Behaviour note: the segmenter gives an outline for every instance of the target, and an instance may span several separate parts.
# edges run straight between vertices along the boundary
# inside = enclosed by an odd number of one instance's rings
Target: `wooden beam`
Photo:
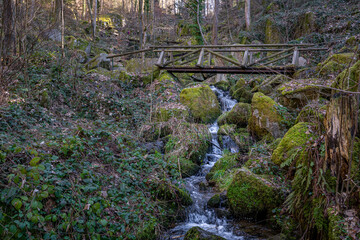
[[[120,54],[116,54],[108,55],[107,58],[112,58],[124,56],[135,54],[144,52],[151,51],[154,49],[152,48],[146,48],[148,49],[144,49],[136,51],[129,52]]]
[[[228,49],[211,49],[212,51],[217,52],[244,52],[247,50],[250,52],[278,52],[286,50],[288,50],[289,49],[279,48],[266,48],[268,49],[260,48],[248,49],[242,48],[244,49],[232,49],[234,50]],[[163,51],[168,52],[191,52],[194,50],[188,49],[156,49],[152,50],[155,52],[159,52]],[[329,49],[327,48],[301,48],[297,49],[301,52],[302,51],[326,51]]]
[[[294,46],[301,47],[307,47],[316,46],[313,44],[237,44],[235,45],[203,45],[183,46],[150,46],[150,48],[164,49],[173,48],[182,48],[186,49],[197,48],[222,48],[241,47],[252,47],[256,48],[256,47],[260,48],[267,47],[296,47]]]
[[[241,67],[243,66],[238,62],[234,60],[229,58],[217,53],[212,51],[208,49],[206,49],[206,51],[214,55],[227,61],[233,63],[233,64],[238,66]]]
[[[267,65],[278,61],[282,59],[286,58],[293,55],[293,53],[289,53],[289,54],[282,56],[271,61],[264,63],[263,64],[263,65]]]
[[[258,67],[250,68],[228,67],[205,67],[201,68],[195,67],[186,67],[183,66],[179,67],[164,67],[160,69],[165,70],[169,72],[178,73],[198,73],[229,74],[271,74],[269,75],[278,74],[293,74],[295,71],[295,67]]]
[[[201,49],[195,50],[184,55],[173,60],[168,62],[165,64],[163,65],[166,66],[173,63],[177,62],[177,61],[185,58],[193,54],[195,54],[201,51],[200,50]]]
[[[285,50],[284,50],[280,52],[276,53],[264,58],[258,60],[248,65],[249,66],[251,66],[264,61],[278,56],[289,51],[295,50],[293,49],[295,48],[290,48]]]

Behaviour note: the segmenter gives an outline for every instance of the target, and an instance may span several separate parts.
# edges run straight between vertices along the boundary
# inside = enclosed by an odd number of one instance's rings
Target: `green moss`
[[[328,234],[328,239],[330,240],[334,240],[341,239],[342,235],[342,228],[340,225],[342,219],[339,212],[335,209],[337,208],[329,208],[326,210],[328,217],[329,221]]]
[[[169,104],[167,105],[158,107],[154,112],[153,115],[153,120],[158,121],[165,122],[169,120],[171,118],[184,119],[188,119],[189,117],[189,113],[185,106],[184,106],[180,104]]]
[[[142,225],[138,230],[138,232],[136,235],[136,239],[141,240],[156,240],[158,236],[157,237],[157,233],[156,229],[160,226],[158,226],[159,224],[156,219],[150,219],[152,220],[144,221]]]
[[[184,240],[225,240],[225,238],[220,237],[204,230],[199,227],[192,227],[185,235]]]
[[[295,34],[295,38],[299,38],[303,36],[307,35],[311,33],[315,30],[315,17],[313,12],[308,12],[304,14],[303,14],[298,21],[298,26],[296,27]]]
[[[217,82],[213,85],[216,87],[224,91],[228,91],[230,87],[230,85],[228,81],[220,81],[218,82]]]
[[[280,43],[281,41],[281,36],[280,32],[276,26],[273,20],[269,18],[266,20],[265,33],[265,43],[268,44],[273,44]]]
[[[231,184],[228,189],[227,194],[228,199],[231,210],[236,217],[241,217],[246,216],[256,218],[260,218],[264,217],[274,208],[278,206],[282,203],[282,197],[280,191],[270,182],[256,175],[246,168],[240,168],[236,173]]]
[[[76,39],[74,36],[65,36],[66,46],[71,49],[73,49],[75,45]]]
[[[206,123],[210,123],[213,121],[221,114],[220,105],[214,92],[210,88],[209,86],[200,86],[202,87],[187,88],[182,90],[180,94],[180,102],[185,105],[188,106],[195,121]]]
[[[273,100],[269,97],[259,92],[254,94],[251,105],[252,111],[251,118],[250,116],[248,127],[250,134],[254,136],[258,139],[260,139],[270,133],[273,137],[277,138],[281,136],[283,131],[285,130],[281,123],[284,119],[278,112],[276,109],[279,105]]]
[[[323,125],[324,119],[325,119],[326,109],[326,105],[323,105],[319,107],[317,107],[310,105],[306,105],[301,111],[297,117],[295,123],[303,122],[316,123],[318,127],[319,126]]]
[[[246,82],[245,79],[241,78],[242,79],[237,80],[235,84],[230,88],[230,95],[233,95],[235,91],[236,92],[239,89],[241,89],[245,87],[246,86]]]
[[[329,57],[323,62],[318,64],[317,69],[318,73],[322,76],[335,75],[337,74],[351,63],[354,57],[354,53],[342,53],[340,54],[335,54]]]
[[[179,201],[182,205],[187,206],[192,204],[192,200],[189,194],[185,191],[175,186],[168,183],[163,183],[158,186],[156,190],[156,194],[157,198],[162,200],[169,201]]]
[[[346,89],[344,90],[352,91],[356,92],[358,87],[357,85],[360,77],[360,61],[358,61],[353,65],[352,65],[350,69],[346,69],[338,75],[335,81],[332,85],[333,88]]]
[[[169,161],[173,162],[174,163],[178,166],[180,163],[180,167],[179,167],[181,175],[184,178],[189,177],[196,174],[199,171],[200,167],[200,166],[189,159],[182,157],[173,156],[169,156]]]
[[[301,154],[302,154],[302,150],[306,147],[306,144],[310,139],[315,137],[311,130],[312,124],[303,122],[299,122],[299,123],[292,127],[285,135],[278,146],[273,153],[271,159],[275,164],[279,165],[283,164],[290,165],[292,161]]]
[[[247,90],[247,85],[245,80],[242,78],[241,78],[231,87],[229,92],[231,96],[235,99],[240,102],[250,103],[251,102],[252,94],[248,88]]]
[[[219,125],[230,124],[235,124],[239,127],[246,127],[248,123],[248,120],[250,116],[251,112],[251,105],[246,103],[237,103],[230,111],[223,114],[218,118],[218,123]]]

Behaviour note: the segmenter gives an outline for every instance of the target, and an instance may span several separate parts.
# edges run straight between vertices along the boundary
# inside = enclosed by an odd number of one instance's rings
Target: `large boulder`
[[[184,238],[184,240],[225,240],[225,238],[223,238],[207,231],[206,231],[199,227],[193,227],[187,232]]]
[[[100,54],[91,59],[85,66],[87,70],[95,69],[96,68],[100,67],[104,68],[108,70],[111,70],[111,66],[110,59],[107,58],[108,54],[104,53],[100,53]]]
[[[343,70],[337,77],[331,87],[334,88],[342,89],[350,91],[357,91],[359,78],[360,78],[360,60],[353,65],[348,69]]]
[[[325,61],[318,64],[317,68],[317,72],[322,76],[326,77],[331,76],[336,76],[353,61],[356,57],[354,53],[339,53],[341,54],[336,54],[332,55],[325,60]]]
[[[191,113],[195,120],[195,121],[205,123],[210,123],[214,121],[221,113],[220,105],[216,96],[214,92],[206,85],[202,85],[204,86],[199,86],[191,88],[184,88],[180,94],[180,102],[188,107],[189,107]]]
[[[242,78],[236,82],[236,84],[231,87],[229,92],[232,97],[233,98],[240,102],[250,103],[252,98],[252,94],[248,88],[247,90],[247,85],[246,81]]]
[[[186,119],[189,117],[189,113],[187,108],[183,105],[179,103],[166,103],[156,108],[152,116],[155,121],[165,122],[169,120],[170,118],[174,117],[180,119]]]
[[[305,153],[302,151],[306,148],[306,144],[310,139],[315,138],[315,134],[313,132],[313,124],[304,122],[299,122],[288,131],[283,138],[280,143],[274,151],[272,155],[271,159],[275,164],[283,166],[289,166],[292,162],[294,160]]]
[[[246,103],[238,103],[228,112],[226,112],[219,117],[218,122],[219,125],[230,124],[234,124],[238,126],[239,127],[246,127],[248,123],[248,120],[250,116],[251,112],[251,105]]]
[[[280,93],[279,100],[280,103],[285,106],[292,109],[300,109],[306,105],[313,100],[317,100],[320,96],[320,88],[313,85],[321,85],[324,83],[320,83],[318,79],[296,79],[298,80],[293,80],[289,82],[285,83],[279,87],[277,91]]]
[[[252,111],[251,116],[249,120],[248,128],[251,135],[258,139],[262,139],[265,136],[269,134],[273,137],[276,138],[282,137],[286,130],[286,125],[282,122],[290,115],[286,111],[282,111],[281,115],[278,110],[282,107],[269,97],[264,95],[264,94],[259,92],[254,94],[251,105]]]
[[[231,210],[233,214],[237,217],[243,217],[262,218],[271,212],[271,210],[277,207],[282,203],[283,199],[282,191],[280,191],[279,187],[270,181],[266,180],[255,174],[246,168],[238,169],[228,189],[227,194],[228,202]]]

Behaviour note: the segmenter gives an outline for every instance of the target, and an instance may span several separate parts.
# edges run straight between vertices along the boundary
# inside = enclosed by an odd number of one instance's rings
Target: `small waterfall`
[[[217,160],[221,158],[225,148],[233,153],[238,152],[238,146],[233,142],[229,136],[223,136],[223,146],[220,146],[217,133],[219,129],[217,121],[209,127],[209,131],[211,134],[211,146],[206,156],[199,172],[195,175],[185,179],[186,184],[186,188],[189,192],[193,200],[193,204],[187,210],[187,217],[185,222],[178,224],[175,228],[171,229],[166,239],[174,239],[170,236],[174,236],[178,239],[183,239],[177,237],[183,235],[191,228],[197,226],[205,230],[213,233],[226,239],[233,240],[244,239],[244,236],[238,236],[233,231],[233,225],[231,221],[223,217],[218,217],[213,209],[207,208],[207,203],[214,193],[207,191],[202,191],[199,186],[201,182],[205,182],[205,176],[215,164]],[[222,112],[230,111],[235,105],[237,101],[231,98],[228,92],[223,91],[214,87],[210,87],[216,94],[220,103]]]

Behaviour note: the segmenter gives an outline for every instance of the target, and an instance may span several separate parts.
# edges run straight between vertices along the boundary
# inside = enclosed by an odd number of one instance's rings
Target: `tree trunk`
[[[358,102],[356,97],[352,95],[336,93],[328,106],[325,121],[326,134],[325,141],[326,152],[325,157],[327,164],[331,171],[332,175],[337,177],[339,183],[343,184],[347,177],[349,166],[351,159],[352,146],[355,134],[356,134],[357,118],[356,113],[357,115]]]
[[[65,48],[64,50],[65,42],[65,29],[64,12],[64,2],[65,1],[61,0],[61,43],[62,53],[62,57],[65,57]]]
[[[214,8],[213,25],[213,44],[216,45],[218,44],[218,22],[219,0],[214,0]]]
[[[15,49],[15,28],[14,17],[15,5],[13,0],[4,0],[3,3],[3,12],[2,16],[3,16],[2,20],[3,32],[4,35],[2,43],[2,53],[1,51],[2,56],[2,60],[5,64],[8,62],[9,56]]]
[[[246,0],[245,3],[245,14],[246,30],[249,31],[250,31],[251,22],[250,7],[250,0]]]
[[[96,32],[96,28],[97,12],[97,0],[94,0],[94,4],[93,9],[94,10],[93,15],[93,41],[95,41]]]

